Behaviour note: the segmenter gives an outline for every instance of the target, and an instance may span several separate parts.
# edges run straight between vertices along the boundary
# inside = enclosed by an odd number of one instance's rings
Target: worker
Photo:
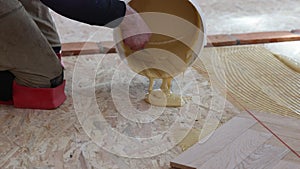
[[[63,72],[63,68],[60,61],[61,43],[54,23],[49,12],[48,7],[60,14],[74,20],[93,25],[104,26],[112,28],[119,26],[125,38],[124,43],[134,50],[142,49],[149,40],[150,36],[150,30],[138,14],[124,19],[122,17],[137,13],[133,9],[122,1],[116,0],[0,0],[0,104],[12,104],[16,107],[22,108],[43,109],[54,109],[61,105],[66,99],[64,91],[65,84]],[[131,36],[140,32],[140,35]]]

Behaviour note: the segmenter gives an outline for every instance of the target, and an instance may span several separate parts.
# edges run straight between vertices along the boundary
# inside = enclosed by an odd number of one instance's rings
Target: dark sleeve
[[[89,24],[94,25],[104,26],[112,28],[118,26],[121,22],[124,15],[126,11],[126,7],[125,2],[117,0],[41,0],[44,4],[59,14],[71,19],[81,22]]]

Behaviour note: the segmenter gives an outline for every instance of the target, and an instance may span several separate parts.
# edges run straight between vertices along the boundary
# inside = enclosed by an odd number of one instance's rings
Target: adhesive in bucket
[[[130,68],[137,73],[147,77],[151,81],[155,79],[162,79],[163,83],[160,89],[166,96],[167,101],[165,106],[170,106],[175,107],[182,106],[183,101],[182,97],[171,93],[171,84],[174,77],[182,73],[194,62],[203,46],[205,39],[203,31],[204,31],[204,25],[198,10],[189,0],[133,0],[128,3],[129,5],[138,12],[148,25],[153,33],[151,37],[150,42],[146,45],[144,50],[138,51],[132,51],[130,48],[123,44],[122,40],[117,40],[118,42],[117,47],[119,54],[125,57]],[[151,103],[150,98],[152,90],[152,85],[150,82],[149,93],[146,97],[146,101]],[[114,31],[115,37],[122,38],[119,31]],[[156,94],[161,92],[155,90]]]

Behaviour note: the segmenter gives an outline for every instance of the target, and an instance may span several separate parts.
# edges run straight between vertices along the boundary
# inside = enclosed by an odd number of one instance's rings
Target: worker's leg
[[[64,93],[63,72],[60,62],[48,41],[40,30],[39,28],[18,0],[0,0],[0,76],[0,88],[0,104],[14,104],[15,107],[24,108],[51,109],[55,108],[62,104],[65,101],[66,97]],[[5,92],[8,90],[12,90],[9,92]]]
[[[22,4],[31,17],[35,22],[52,47],[56,48],[61,46],[61,44],[58,33],[57,32],[55,24],[53,21],[51,14],[50,16],[49,8],[43,4],[40,0],[19,0]]]
[[[62,60],[61,59],[61,44],[60,40],[55,24],[49,11],[49,8],[43,4],[40,0],[18,0],[21,2],[25,9],[29,14],[35,22],[52,47],[57,56],[61,61],[61,64],[64,65]]]
[[[8,70],[15,75],[15,81],[19,84],[25,86],[41,88],[48,88],[57,85],[52,83],[62,83],[62,68],[51,46],[31,17],[17,0],[0,0],[0,11],[8,11],[0,16],[0,70]]]

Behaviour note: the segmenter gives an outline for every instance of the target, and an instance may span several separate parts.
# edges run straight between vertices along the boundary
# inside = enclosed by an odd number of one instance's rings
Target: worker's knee
[[[32,73],[29,71],[22,71],[24,72],[16,71],[12,70],[12,72],[15,76],[16,77],[15,80],[19,85],[36,88],[48,88],[55,87],[59,85],[63,82],[63,69],[61,66],[57,68],[53,68],[50,70],[46,70],[46,69],[39,72]]]

